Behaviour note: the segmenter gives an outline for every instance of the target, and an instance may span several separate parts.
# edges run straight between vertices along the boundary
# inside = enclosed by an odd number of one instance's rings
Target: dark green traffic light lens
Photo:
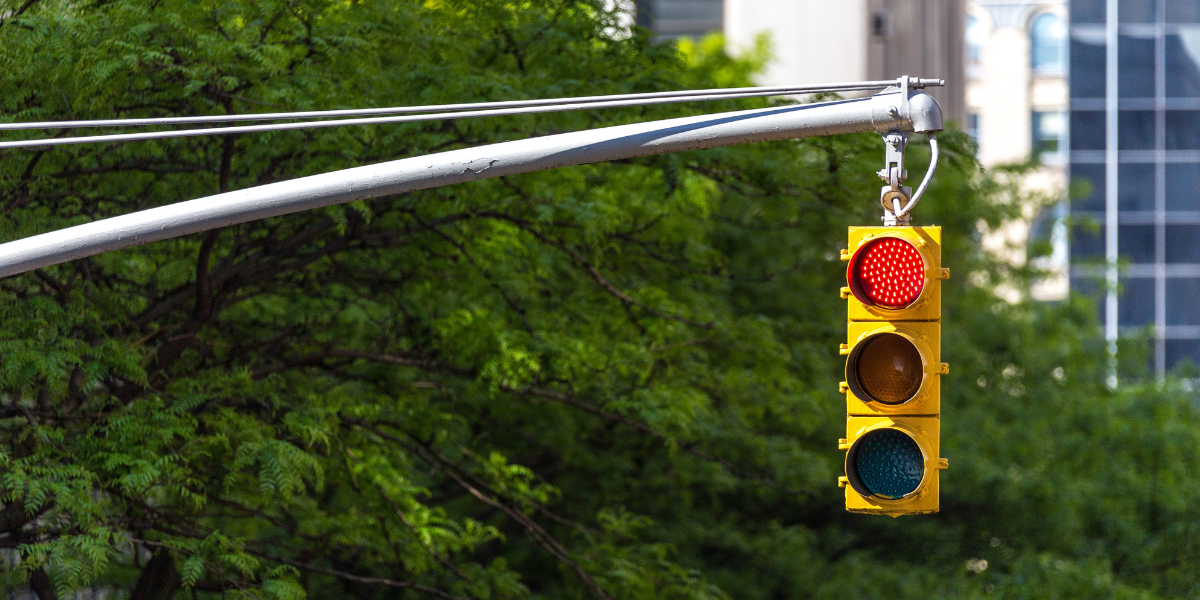
[[[921,483],[924,471],[924,456],[918,444],[907,434],[893,429],[881,429],[866,434],[855,445],[852,461],[855,478],[861,486],[860,492],[888,499],[900,498],[916,491]]]

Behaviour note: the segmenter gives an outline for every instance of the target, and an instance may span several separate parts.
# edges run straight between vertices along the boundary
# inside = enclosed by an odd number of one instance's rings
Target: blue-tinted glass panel
[[[1189,27],[1176,34],[1165,35],[1165,80],[1167,97],[1178,98],[1187,98],[1200,97],[1200,28]]]
[[[1151,98],[1155,96],[1155,41],[1153,36],[1120,35],[1118,41],[1118,87],[1120,98]]]
[[[1099,36],[1074,33],[1071,37],[1069,78],[1070,96],[1074,98],[1105,98],[1106,76],[1106,46],[1102,31]]]
[[[1118,115],[1118,148],[1122,150],[1153,150],[1155,146],[1155,111],[1120,111]]]
[[[1200,111],[1188,110],[1172,110],[1166,111],[1165,120],[1166,134],[1165,147],[1169,150],[1189,150],[1200,149]]]
[[[1190,360],[1193,365],[1200,365],[1200,340],[1192,339],[1167,339],[1165,343],[1166,358],[1167,368],[1170,369],[1175,367],[1186,360]]]
[[[722,27],[723,6],[721,0],[655,0],[650,3],[651,24],[656,33],[666,36],[701,36],[711,31],[719,31]]]
[[[1058,207],[1047,207],[1042,209],[1031,223],[1028,235],[1028,240],[1030,244],[1042,242],[1051,242],[1054,228],[1059,221]]]
[[[1200,326],[1200,278],[1166,278],[1166,324],[1173,326]]]
[[[1044,74],[1060,74],[1064,72],[1065,66],[1064,46],[1065,42],[1065,27],[1061,18],[1055,14],[1043,13],[1035,18],[1031,30],[1031,50],[1032,66],[1035,71]]]
[[[1121,163],[1119,167],[1118,185],[1119,189],[1118,199],[1119,211],[1150,211],[1155,209],[1155,165],[1151,163]]]
[[[1165,19],[1167,23],[1195,23],[1200,22],[1200,4],[1192,0],[1167,0],[1166,4]],[[1072,5],[1076,4],[1073,0]]]
[[[1124,278],[1119,282],[1118,307],[1118,322],[1121,327],[1137,327],[1154,324],[1155,320],[1155,280],[1151,278]]]
[[[1166,263],[1200,263],[1200,225],[1167,225],[1165,229]]]
[[[1071,111],[1070,118],[1070,127],[1071,149],[1076,150],[1105,150],[1105,113],[1101,111]]]
[[[1096,23],[1105,23],[1107,11],[1105,0],[1071,0],[1070,5],[1070,19],[1073,24]]]
[[[1156,19],[1156,0],[1120,0],[1118,7],[1118,18],[1120,23],[1154,23]]]
[[[1078,223],[1071,229],[1070,250],[1071,261],[1103,261],[1105,257],[1105,233],[1103,224],[1097,227],[1092,223]]]
[[[1101,212],[1106,209],[1105,192],[1106,168],[1104,164],[1084,163],[1071,163],[1070,174],[1072,181],[1072,192],[1080,195],[1072,200],[1071,209],[1074,211],[1092,211]]]
[[[1155,225],[1120,225],[1118,232],[1118,254],[1134,263],[1153,263],[1155,259]]]
[[[1194,163],[1166,163],[1166,174],[1165,204],[1168,211],[1200,211],[1200,164]]]

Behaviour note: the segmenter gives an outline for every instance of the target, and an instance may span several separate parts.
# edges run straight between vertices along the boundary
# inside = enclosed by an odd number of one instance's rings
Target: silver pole
[[[899,90],[889,90],[870,98],[714,114],[568,133],[420,156],[322,174],[220,194],[93,222],[0,245],[0,278],[104,252],[231,225],[341,203],[435,187],[560,167],[737,144],[873,131],[884,132],[895,130],[926,132],[942,130],[941,112],[935,100],[923,92],[909,92],[909,102],[901,103]]]

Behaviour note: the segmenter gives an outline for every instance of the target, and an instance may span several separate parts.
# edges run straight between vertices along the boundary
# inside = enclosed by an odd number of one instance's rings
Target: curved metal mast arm
[[[745,143],[874,131],[936,131],[942,128],[940,107],[924,92],[902,92],[894,88],[869,98],[705,115],[575,132],[463,149],[358,167],[230,192],[105,219],[0,245],[0,278],[117,249],[227,226],[342,203],[465,182],[560,167]]]

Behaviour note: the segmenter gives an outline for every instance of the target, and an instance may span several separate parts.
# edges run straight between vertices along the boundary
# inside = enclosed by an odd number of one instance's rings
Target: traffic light
[[[949,270],[941,268],[941,227],[849,227],[849,249],[842,252],[842,260],[848,261],[847,284],[840,293],[848,302],[848,336],[840,351],[846,357],[845,380],[839,385],[847,400],[847,431],[838,448],[846,451],[845,474],[838,483],[845,488],[847,511],[895,516],[939,511],[939,470],[947,468],[947,460],[939,457],[940,427],[940,376],[948,372],[948,366],[940,361],[940,304],[941,280],[949,277]]]

